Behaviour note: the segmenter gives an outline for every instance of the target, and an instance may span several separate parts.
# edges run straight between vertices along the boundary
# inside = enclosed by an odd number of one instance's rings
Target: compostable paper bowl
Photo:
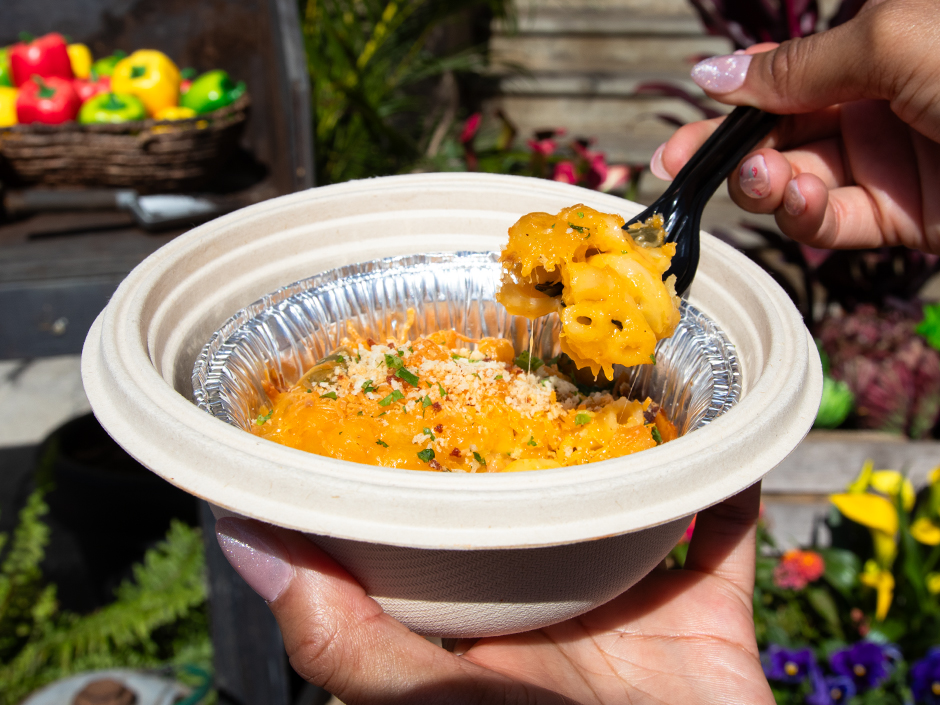
[[[812,425],[821,395],[821,370],[815,348],[788,296],[754,264],[734,250],[703,233],[701,262],[689,301],[716,323],[736,346],[742,399],[721,417],[675,441],[640,454],[575,468],[523,473],[471,475],[421,472],[365,466],[308,454],[265,441],[214,418],[192,405],[191,374],[200,349],[231,315],[266,294],[317,273],[360,262],[427,252],[498,251],[509,227],[525,212],[557,210],[578,203],[630,217],[642,208],[618,198],[544,180],[477,174],[426,174],[373,179],[310,190],[252,206],[199,227],[157,251],[130,274],[90,330],[83,356],[83,378],[89,399],[102,425],[138,460],[169,481],[215,505],[221,513],[235,513],[304,532],[354,574],[389,613],[420,633],[448,636],[491,636],[544,626],[581,613],[618,595],[653,568],[678,540],[693,514],[756,482],[792,450]]]

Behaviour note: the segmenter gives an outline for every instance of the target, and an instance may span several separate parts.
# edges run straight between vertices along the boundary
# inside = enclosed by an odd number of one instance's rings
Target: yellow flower
[[[940,484],[940,465],[931,471],[928,476],[928,482],[931,484]]]
[[[866,460],[859,475],[847,488],[847,492],[852,493],[863,493],[867,490],[870,483],[874,468],[873,461]]]
[[[926,579],[926,586],[929,592],[933,594],[940,594],[940,573],[936,572],[927,574]]]
[[[895,582],[891,572],[883,568],[874,560],[868,560],[865,565],[859,580],[864,584],[877,590],[876,613],[876,619],[881,621],[886,618],[892,601]]]
[[[846,494],[839,494],[830,496],[830,500],[839,510],[847,518],[871,529],[880,531],[893,536],[898,530],[898,515],[894,504],[888,499],[879,495],[864,493],[851,492]]]
[[[923,544],[934,546],[940,545],[940,526],[931,519],[927,517],[921,517],[913,522],[910,528],[911,535],[919,542]]]
[[[881,470],[872,473],[870,485],[872,489],[893,499],[900,494],[903,508],[909,512],[913,508],[915,501],[915,491],[912,483],[899,472],[891,470]]]

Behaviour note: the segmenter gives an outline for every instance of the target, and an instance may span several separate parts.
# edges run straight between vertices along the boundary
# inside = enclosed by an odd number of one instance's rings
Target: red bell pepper
[[[23,125],[36,122],[48,124],[59,124],[75,119],[81,106],[81,101],[70,81],[55,77],[43,78],[36,76],[21,86],[16,105],[18,121]]]
[[[99,94],[110,92],[110,76],[97,76],[95,71],[93,70],[88,80],[76,79],[72,83],[82,103]]]
[[[20,42],[12,46],[9,50],[10,67],[14,84],[19,87],[27,83],[33,74],[45,78],[53,77],[70,80],[74,77],[65,39],[59,33],[51,33],[27,43]]]

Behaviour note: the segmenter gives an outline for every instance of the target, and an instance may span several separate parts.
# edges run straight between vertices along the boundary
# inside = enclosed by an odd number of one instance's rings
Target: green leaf
[[[530,438],[527,443],[528,446],[536,447],[538,445],[537,444],[534,439],[534,436],[530,436]]]
[[[336,392],[330,392],[319,396],[321,399],[326,398],[334,400],[338,399]]]
[[[908,627],[903,621],[893,618],[889,618],[883,622],[873,624],[866,635],[866,639],[882,644],[896,643],[901,640],[908,631]]]
[[[832,596],[828,590],[817,586],[813,586],[806,589],[805,594],[809,603],[817,613],[821,616],[828,626],[831,633],[838,639],[844,639],[844,633],[842,629],[837,606]]]
[[[419,383],[419,377],[405,368],[402,367],[395,372],[395,376],[413,386],[417,387]]]
[[[823,579],[842,594],[848,597],[858,583],[858,577],[862,566],[859,557],[851,551],[837,548],[826,548],[817,550],[824,560],[825,565]]]
[[[387,443],[380,439],[376,441],[376,444],[386,448],[390,447],[389,446]]]
[[[424,436],[425,435],[431,438],[431,440],[435,440],[435,436],[430,429],[431,428],[425,427],[423,429]]]
[[[524,369],[530,372],[536,372],[544,363],[540,358],[534,355],[530,355],[529,350],[524,350],[515,357],[514,364],[519,368]]]
[[[256,419],[256,425],[263,425],[267,421],[271,419],[273,413],[273,409],[268,412],[267,416],[259,414]]]
[[[384,407],[389,405],[393,402],[397,400],[403,399],[405,395],[401,391],[395,390],[378,402],[379,405]]]
[[[653,426],[651,431],[651,435],[653,439],[657,445],[661,445],[663,441],[661,434],[657,426]]]
[[[426,449],[417,453],[418,458],[424,462],[429,463],[435,456],[435,452],[431,449]]]
[[[403,363],[401,357],[391,354],[386,353],[384,356],[385,362],[388,368],[392,370],[396,370],[402,367]]]
[[[478,452],[474,451],[473,454],[474,459],[480,464],[485,467],[486,466],[486,462],[485,460]]]
[[[442,383],[438,383],[438,387],[439,393],[442,398],[447,396],[448,394],[441,384]]]
[[[372,379],[367,379],[361,386],[362,392],[367,393],[375,391],[374,382]]]
[[[422,406],[424,409],[432,405],[432,401],[428,395],[427,395],[421,400]]]
[[[579,226],[575,225],[574,224],[569,222],[568,224],[571,228],[580,233],[582,233],[587,229],[583,226]]]
[[[577,426],[586,425],[591,421],[592,417],[590,414],[584,413],[578,413],[575,418],[575,423]]]

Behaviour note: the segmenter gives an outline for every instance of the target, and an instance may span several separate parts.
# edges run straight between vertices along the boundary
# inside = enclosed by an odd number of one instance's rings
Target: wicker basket
[[[62,125],[29,124],[0,129],[0,153],[15,178],[26,183],[53,186],[97,186],[130,187],[142,192],[161,192],[202,188],[215,176],[236,147],[250,107],[249,97],[244,95],[231,105],[192,119],[173,121],[148,121],[110,125],[83,125],[73,122]]]

